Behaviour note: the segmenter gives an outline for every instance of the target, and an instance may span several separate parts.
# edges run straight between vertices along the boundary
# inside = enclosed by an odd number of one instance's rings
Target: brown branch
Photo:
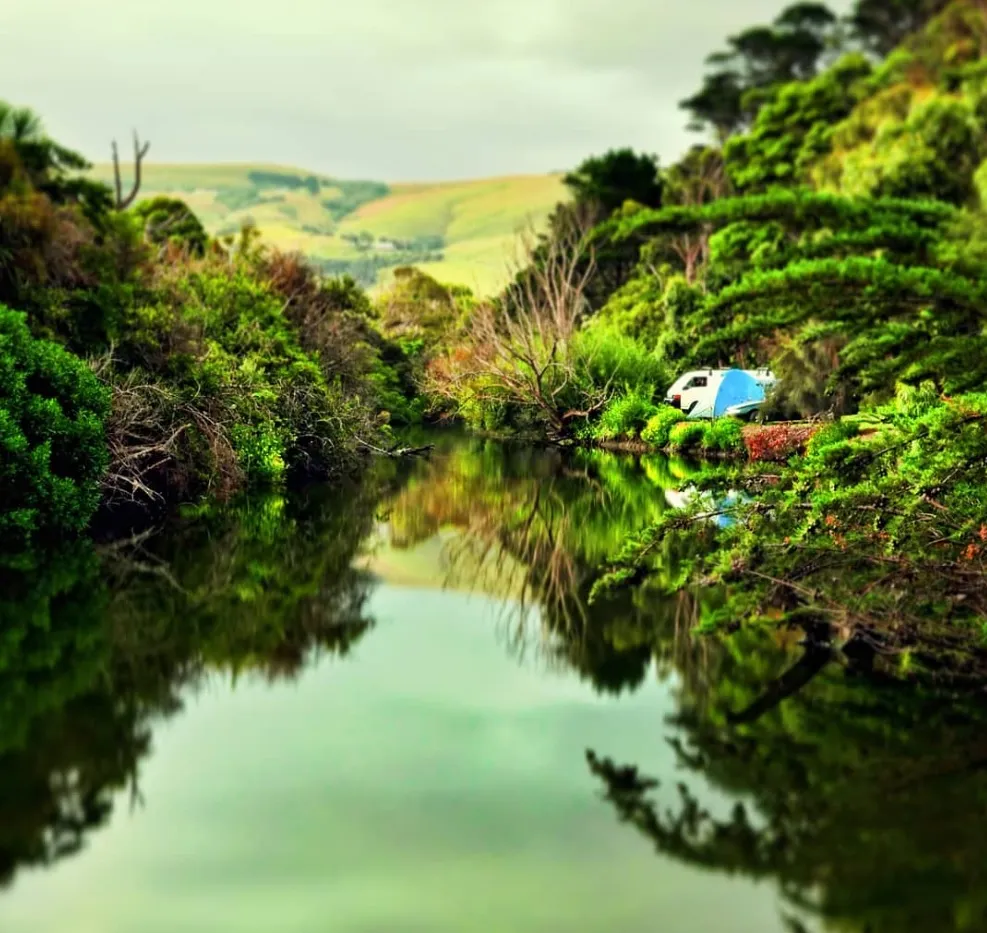
[[[122,185],[118,147],[116,141],[112,141],[112,153],[114,172],[115,198],[115,206],[117,210],[124,210],[132,204],[136,198],[140,188],[142,179],[142,163],[149,150],[150,142],[145,142],[142,146],[136,130],[133,134],[134,160],[134,182],[130,193],[124,198],[122,192]]]

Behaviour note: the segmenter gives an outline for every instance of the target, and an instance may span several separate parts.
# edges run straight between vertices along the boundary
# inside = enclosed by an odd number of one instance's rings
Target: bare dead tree
[[[723,196],[729,191],[730,183],[721,153],[715,150],[705,149],[686,161],[686,168],[680,174],[672,194],[672,202],[685,206],[697,207]],[[687,282],[693,284],[709,260],[709,241],[713,231],[711,226],[703,225],[699,230],[679,234],[671,239],[669,246],[682,262]]]
[[[582,317],[589,309],[585,290],[596,268],[586,226],[576,225],[542,241],[529,229],[521,238],[521,252],[512,281],[499,301],[483,303],[473,314],[464,348],[460,348],[431,370],[432,389],[453,400],[467,384],[474,398],[490,402],[507,401],[537,409],[547,422],[553,440],[562,439],[571,420],[601,410],[609,396],[609,387],[596,391],[580,411],[567,408],[578,386],[586,386],[573,344]]]
[[[140,189],[142,177],[142,163],[150,147],[150,142],[141,143],[138,134],[134,130],[133,135],[134,159],[134,180],[132,188],[126,198],[123,197],[119,155],[116,141],[112,141],[112,152],[114,171],[115,195],[115,206],[117,210],[124,210],[133,203]]]

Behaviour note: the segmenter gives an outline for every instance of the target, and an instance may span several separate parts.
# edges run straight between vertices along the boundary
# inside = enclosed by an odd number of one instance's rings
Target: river
[[[8,581],[0,605],[0,927],[6,933],[357,933],[413,931],[662,931],[742,933],[968,931],[987,929],[987,733],[982,705],[911,684],[880,683],[833,662],[797,676],[805,661],[794,637],[749,632],[722,639],[691,634],[701,605],[646,584],[591,605],[586,594],[624,538],[670,508],[693,467],[661,458],[543,451],[442,434],[430,459],[380,465],[357,486],[256,497],[188,512],[137,542],[68,546],[57,562]]]

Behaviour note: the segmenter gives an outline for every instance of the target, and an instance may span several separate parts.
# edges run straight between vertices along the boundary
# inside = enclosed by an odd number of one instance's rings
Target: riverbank
[[[0,342],[0,551],[14,554],[85,532],[94,516],[127,521],[165,514],[174,504],[205,499],[224,500],[243,490],[276,487],[300,480],[329,480],[358,472],[374,450],[389,447],[392,426],[418,419],[411,358],[404,345],[384,337],[371,300],[352,280],[323,278],[309,262],[264,246],[256,229],[246,225],[237,236],[209,237],[185,203],[167,197],[135,202],[140,181],[124,201],[107,187],[69,173],[87,165],[81,157],[43,138],[48,161],[38,161],[37,141],[0,140]],[[15,111],[33,127],[38,123],[29,111]]]
[[[918,669],[943,680],[981,684],[987,671],[987,505],[980,494],[987,451],[987,394],[967,395],[943,401],[933,389],[900,393],[896,401],[877,410],[880,421],[840,420],[817,430],[803,455],[789,462],[748,498],[738,499],[731,491],[744,486],[744,476],[714,470],[695,479],[698,494],[689,508],[666,516],[628,538],[626,550],[599,584],[600,593],[665,573],[659,554],[680,553],[675,591],[686,592],[697,586],[722,586],[727,599],[701,623],[706,627],[792,626],[866,653],[882,665],[903,672]],[[719,527],[709,527],[710,515],[720,518]]]
[[[746,424],[740,427],[740,436],[742,443],[726,450],[704,445],[704,439],[711,429],[712,422],[704,423],[702,430],[697,429],[689,435],[687,427],[691,422],[675,422],[674,427],[682,426],[687,442],[681,445],[666,444],[660,447],[640,439],[596,439],[588,441],[588,445],[615,452],[633,454],[662,453],[668,455],[691,455],[703,458],[755,462],[783,462],[795,455],[804,453],[810,440],[824,426],[819,423]]]

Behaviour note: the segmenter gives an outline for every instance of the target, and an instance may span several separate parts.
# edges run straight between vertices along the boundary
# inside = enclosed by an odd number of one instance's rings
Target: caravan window
[[[707,387],[707,376],[696,376],[689,381],[685,387],[686,389],[700,387]]]

